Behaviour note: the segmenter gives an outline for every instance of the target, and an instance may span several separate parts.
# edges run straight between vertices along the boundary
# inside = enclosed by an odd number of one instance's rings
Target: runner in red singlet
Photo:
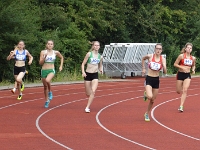
[[[193,43],[186,43],[185,47],[181,50],[181,53],[177,58],[174,64],[175,67],[178,68],[177,77],[176,90],[178,94],[180,94],[182,90],[181,102],[180,103],[180,107],[177,109],[181,112],[183,112],[183,106],[186,99],[187,93],[187,91],[190,85],[191,80],[191,76],[190,72],[192,68],[192,74],[195,74],[195,65],[196,59],[195,57],[191,55],[193,45],[191,44]]]
[[[161,55],[162,51],[162,44],[156,44],[155,49],[155,53],[153,54],[149,54],[143,57],[142,60],[142,74],[145,75],[146,71],[145,64],[145,60],[148,60],[148,74],[146,77],[145,82],[145,86],[144,99],[145,101],[149,100],[149,102],[147,110],[144,115],[145,119],[145,121],[150,121],[149,114],[150,111],[153,105],[154,101],[155,100],[159,90],[159,82],[160,84],[159,77],[160,71],[162,68],[165,75],[167,73],[166,64],[166,59]]]

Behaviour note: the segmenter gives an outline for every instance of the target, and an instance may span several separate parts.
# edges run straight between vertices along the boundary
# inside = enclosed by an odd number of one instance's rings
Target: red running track
[[[144,78],[133,78],[118,82],[100,82],[96,94],[94,101],[91,106],[91,113],[85,113],[84,111],[87,101],[84,91],[84,84],[71,84],[52,86],[54,97],[48,109],[44,108],[43,87],[38,87],[26,88],[23,97],[21,101],[16,100],[17,95],[11,95],[10,90],[4,90],[0,91],[0,111],[1,115],[0,120],[0,149],[5,150],[60,150],[64,149],[83,150],[128,150],[132,149],[137,150],[153,149],[162,150],[192,150],[199,149],[200,143],[200,122],[199,118],[200,110],[199,108],[200,104],[199,98],[200,78],[193,78],[191,84],[186,101],[183,114],[177,111],[180,101],[180,95],[176,93],[175,88],[176,80],[174,76],[171,78],[161,78],[159,94],[151,111],[150,122],[145,122],[143,114],[146,110],[148,102],[144,102],[142,98],[144,87]]]

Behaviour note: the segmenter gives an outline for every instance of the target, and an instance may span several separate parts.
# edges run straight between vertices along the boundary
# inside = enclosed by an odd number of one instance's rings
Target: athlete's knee
[[[86,96],[89,97],[90,95],[90,93],[86,93]]]
[[[187,93],[188,88],[187,90],[187,88],[183,88],[183,92],[182,90],[183,93]]]
[[[47,90],[47,85],[44,85],[44,90]]]
[[[94,94],[93,93],[92,91],[88,91],[87,90],[86,95],[88,97]]]
[[[96,91],[91,91],[90,94],[88,94],[89,97],[93,96],[94,98],[95,92]]]
[[[154,100],[156,99],[151,99],[150,102],[152,104],[154,104]]]
[[[16,81],[18,84],[22,82],[22,79],[20,78],[16,78]]]
[[[151,100],[153,99],[153,95],[147,95],[147,97],[150,101]]]
[[[18,87],[20,84],[18,81],[16,86]]]
[[[182,92],[178,90],[176,92],[179,94]]]
[[[176,91],[179,95],[181,93],[181,89],[177,88]]]
[[[95,91],[92,91],[92,94],[95,95]]]
[[[96,89],[94,90],[92,90],[91,93],[93,96],[96,94]]]
[[[50,83],[51,79],[50,81],[47,77],[45,80],[47,83]]]

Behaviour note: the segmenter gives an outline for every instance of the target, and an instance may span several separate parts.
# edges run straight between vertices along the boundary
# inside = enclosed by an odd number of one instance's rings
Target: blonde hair
[[[90,42],[89,40],[89,44],[92,45],[89,51],[91,51],[89,52],[93,51],[93,47],[95,43],[98,43],[100,46],[100,42],[98,41],[94,41]]]
[[[17,47],[15,44],[13,52],[14,51],[16,50],[19,49],[18,46]]]
[[[188,44],[187,42],[183,48],[182,47],[181,54],[185,53],[185,50],[187,47],[189,45],[193,47],[193,44],[188,42]]]

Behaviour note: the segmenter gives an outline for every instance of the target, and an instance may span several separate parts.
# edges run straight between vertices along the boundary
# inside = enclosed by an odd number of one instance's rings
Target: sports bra
[[[18,50],[16,50],[15,56],[15,60],[18,61],[26,61],[26,50],[22,50],[24,51],[20,54]]]
[[[91,53],[90,51],[90,57],[88,59],[87,63],[90,64],[98,64],[100,62],[101,56],[98,52],[98,58],[94,58],[93,55],[92,51]]]
[[[163,66],[162,63],[162,56],[160,56],[160,59],[157,63],[155,60],[155,54],[151,54],[154,56],[152,56],[152,60],[150,61],[148,65],[149,67],[149,69],[156,71],[157,71],[161,70]]]
[[[194,61],[193,62],[193,58],[190,54],[190,58],[187,58],[186,56],[186,52],[185,54],[184,52],[183,57],[180,62],[179,65],[186,66],[192,66]]]
[[[45,59],[45,63],[54,63],[56,59],[56,55],[54,50],[53,49],[53,54],[51,55],[47,55]],[[47,50],[45,50],[45,55],[47,52]]]

